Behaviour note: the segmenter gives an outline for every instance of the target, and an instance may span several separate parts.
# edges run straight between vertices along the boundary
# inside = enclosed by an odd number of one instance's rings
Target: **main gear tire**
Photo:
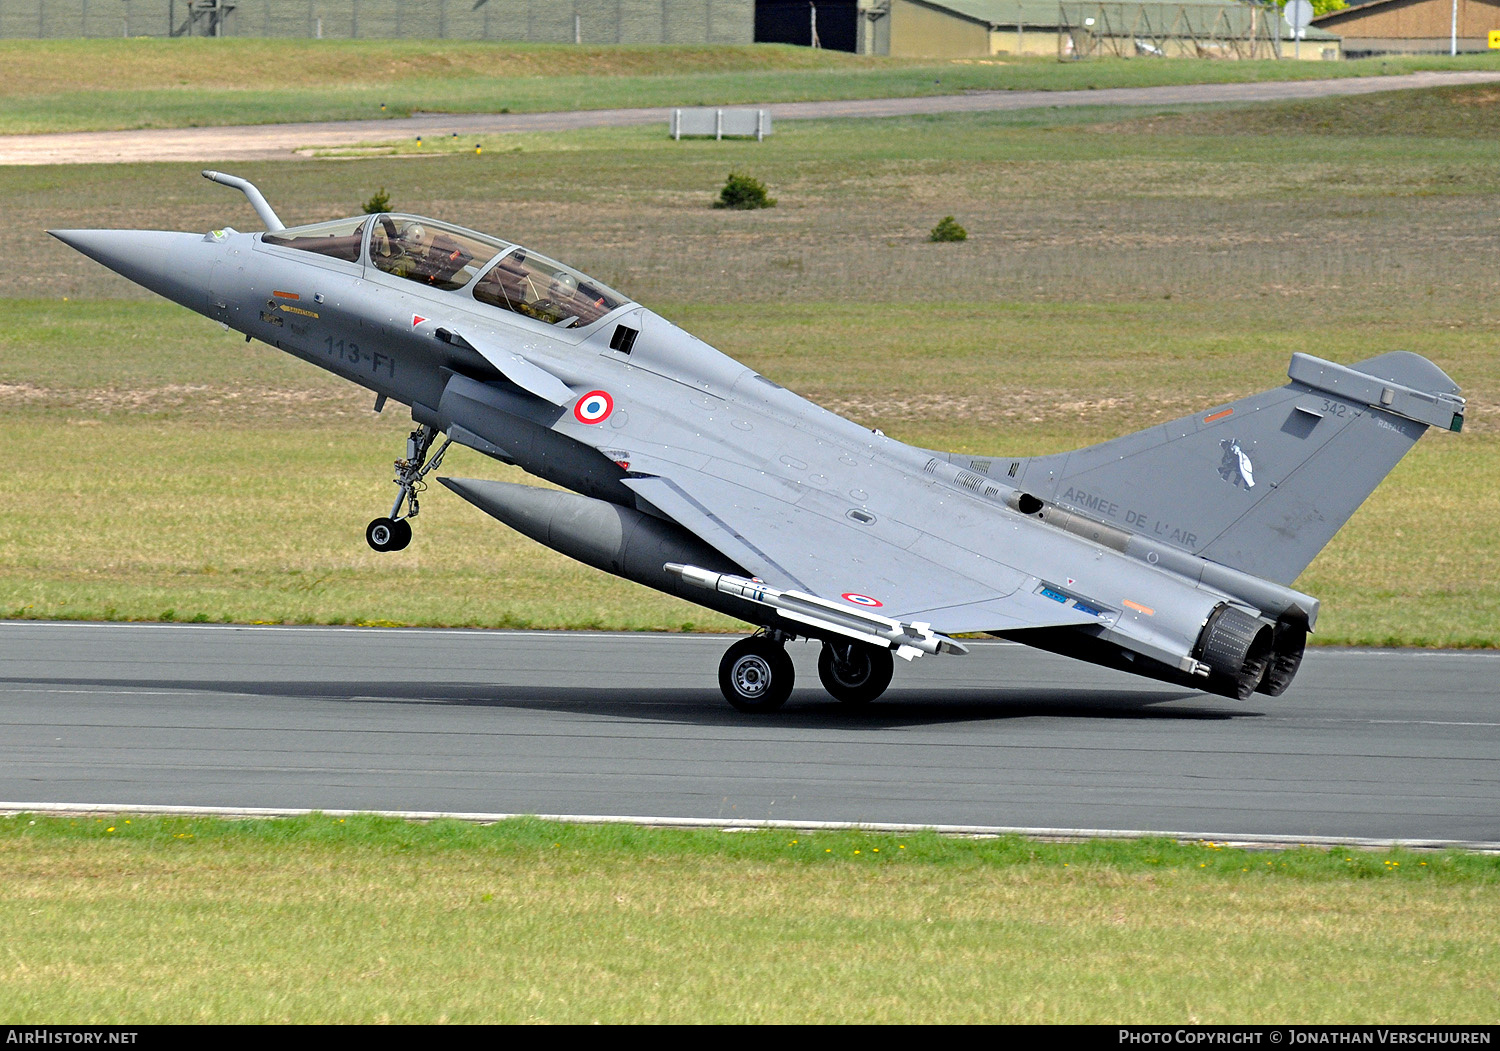
[[[891,651],[856,642],[825,642],[819,657],[818,666],[820,680],[828,693],[846,707],[865,707],[882,695],[888,687],[892,678],[894,665]]]
[[[795,676],[793,664],[783,645],[764,636],[753,636],[732,645],[722,658],[719,669],[719,682],[724,697],[736,710],[747,713],[771,713],[781,708],[791,694]]]

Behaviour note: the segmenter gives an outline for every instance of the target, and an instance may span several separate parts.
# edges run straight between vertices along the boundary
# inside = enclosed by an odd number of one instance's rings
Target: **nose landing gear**
[[[407,547],[412,539],[411,521],[419,514],[418,494],[426,490],[425,476],[440,465],[452,438],[446,439],[429,461],[427,454],[438,432],[435,428],[424,424],[412,431],[408,438],[406,457],[394,461],[396,476],[393,481],[400,488],[389,517],[378,518],[370,522],[366,530],[366,542],[376,551],[398,551]],[[401,514],[403,503],[409,508],[405,515]]]

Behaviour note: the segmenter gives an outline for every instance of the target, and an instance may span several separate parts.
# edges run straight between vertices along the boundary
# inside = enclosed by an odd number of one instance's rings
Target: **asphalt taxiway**
[[[817,686],[814,645],[792,644],[799,686],[785,709],[771,717],[737,714],[717,694],[716,664],[731,640],[726,636],[466,631],[319,627],[88,624],[0,622],[0,802],[521,813],[692,818],[729,823],[763,820],[902,823],[1474,842],[1500,842],[1500,652],[1312,649],[1293,688],[1283,697],[1224,700],[998,642],[977,644],[969,656],[926,658],[899,668],[891,691],[863,713],[844,711]]]
[[[0,165],[174,161],[187,162],[288,159],[312,156],[315,149],[337,149],[425,136],[430,139],[525,132],[554,132],[584,128],[660,124],[665,134],[670,108],[628,108],[529,113],[428,114],[381,119],[240,126],[34,134],[0,136]],[[878,117],[1089,106],[1145,106],[1282,101],[1500,81],[1500,71],[1427,71],[1400,75],[1062,91],[972,91],[950,95],[768,104],[773,122],[782,120]]]

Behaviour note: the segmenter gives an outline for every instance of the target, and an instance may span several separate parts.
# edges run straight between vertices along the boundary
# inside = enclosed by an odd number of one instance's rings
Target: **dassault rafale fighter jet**
[[[592,566],[761,626],[762,631],[729,647],[718,672],[723,695],[742,712],[774,712],[791,693],[794,669],[784,644],[800,636],[822,642],[818,673],[829,694],[850,705],[868,704],[890,684],[894,657],[965,653],[959,634],[988,633],[1058,653],[1233,698],[1283,693],[1296,675],[1319,602],[1289,586],[1428,426],[1460,431],[1466,404],[1447,374],[1416,353],[1385,353],[1349,367],[1295,353],[1284,386],[1076,452],[1039,457],[958,455],[915,448],[821,409],[719,352],[599,281],[517,244],[418,216],[385,213],[286,229],[260,192],[244,179],[208,171],[206,178],[244,192],[266,227],[265,233],[53,230],[61,241],[158,294],[372,390],[377,411],[391,398],[409,407],[416,427],[396,468],[397,497],[389,513],[369,523],[367,543],[384,552],[408,545],[424,481],[454,441],[570,490],[442,477],[447,488],[533,540]]]

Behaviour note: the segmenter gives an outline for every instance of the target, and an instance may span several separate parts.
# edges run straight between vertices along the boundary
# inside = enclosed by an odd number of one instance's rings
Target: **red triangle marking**
[[[418,315],[412,315],[412,324],[414,327],[427,320],[426,318]]]

